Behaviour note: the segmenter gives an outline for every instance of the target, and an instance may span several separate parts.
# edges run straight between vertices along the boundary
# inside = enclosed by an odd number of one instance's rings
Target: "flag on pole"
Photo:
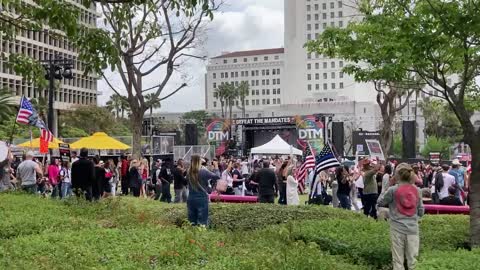
[[[16,122],[22,124],[33,126],[39,128],[41,132],[41,138],[47,142],[52,142],[54,138],[53,132],[50,132],[44,121],[40,119],[38,114],[29,100],[24,96],[22,96],[20,104],[20,108],[16,118]]]
[[[298,183],[299,190],[302,194],[303,193],[305,188],[305,180],[308,175],[308,171],[309,169],[313,169],[315,166],[315,158],[311,150],[310,144],[307,143],[307,146],[303,154],[303,162],[299,169],[296,177],[299,184]]]
[[[333,153],[333,152],[329,144],[327,143],[324,147],[322,151],[316,156],[315,174],[319,174],[321,171],[340,166],[341,165]]]

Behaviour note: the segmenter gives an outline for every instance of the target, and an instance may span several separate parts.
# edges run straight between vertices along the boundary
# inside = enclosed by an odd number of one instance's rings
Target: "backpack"
[[[436,193],[439,193],[442,188],[443,188],[444,184],[443,176],[441,172],[438,172],[435,176],[435,189]]]

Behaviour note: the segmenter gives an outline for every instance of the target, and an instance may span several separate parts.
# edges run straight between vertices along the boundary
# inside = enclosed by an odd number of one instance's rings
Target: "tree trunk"
[[[132,146],[131,144],[133,157],[137,159],[141,157],[141,147],[142,133],[143,113],[135,112],[132,111],[131,117],[130,119],[132,131]]]
[[[380,135],[381,143],[384,153],[386,155],[387,159],[390,154],[391,156],[391,151],[393,139],[393,133],[390,121],[384,121],[383,124],[382,130],[380,131]]]
[[[470,192],[469,196],[470,214],[470,237],[472,247],[480,247],[480,137],[474,138],[474,143],[470,144],[472,155],[472,173],[470,177]]]

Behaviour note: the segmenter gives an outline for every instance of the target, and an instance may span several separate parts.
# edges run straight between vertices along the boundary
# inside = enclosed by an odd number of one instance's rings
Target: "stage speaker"
[[[337,154],[343,157],[344,155],[344,139],[345,141],[344,134],[344,123],[342,122],[333,122],[332,125],[332,139],[333,147],[334,147]]]
[[[415,121],[403,121],[402,126],[402,157],[406,159],[407,158],[416,158],[416,128]]]
[[[186,124],[185,127],[185,145],[198,145],[198,135],[197,126],[194,124]]]

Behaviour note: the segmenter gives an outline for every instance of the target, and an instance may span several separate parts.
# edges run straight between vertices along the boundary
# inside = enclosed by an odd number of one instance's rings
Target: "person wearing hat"
[[[377,219],[377,212],[376,205],[378,197],[378,185],[376,179],[376,175],[381,167],[381,165],[375,162],[372,163],[370,160],[365,160],[363,163],[363,173],[364,171],[363,179],[364,183],[363,194],[362,193],[363,199],[363,204],[364,202],[363,209],[364,215],[374,217],[372,218]]]
[[[43,172],[38,163],[34,162],[33,159],[34,155],[32,151],[28,151],[26,154],[25,159],[17,168],[17,179],[21,179],[21,188],[25,191],[33,194],[37,192],[37,173],[41,179],[43,176]]]
[[[389,188],[383,197],[378,198],[378,206],[389,208],[389,215],[392,258],[394,270],[404,269],[404,261],[406,258],[408,269],[414,269],[416,264],[419,251],[419,227],[418,222],[420,217],[424,215],[424,209],[421,192],[414,184],[415,179],[412,167],[405,163],[400,163],[395,170],[395,177],[398,184]]]
[[[465,187],[465,171],[462,167],[462,165],[459,160],[460,159],[454,159],[452,162],[452,168],[447,172],[455,178],[456,188],[457,186],[455,196],[461,200],[462,200],[462,196],[461,195],[463,191],[464,193]]]

